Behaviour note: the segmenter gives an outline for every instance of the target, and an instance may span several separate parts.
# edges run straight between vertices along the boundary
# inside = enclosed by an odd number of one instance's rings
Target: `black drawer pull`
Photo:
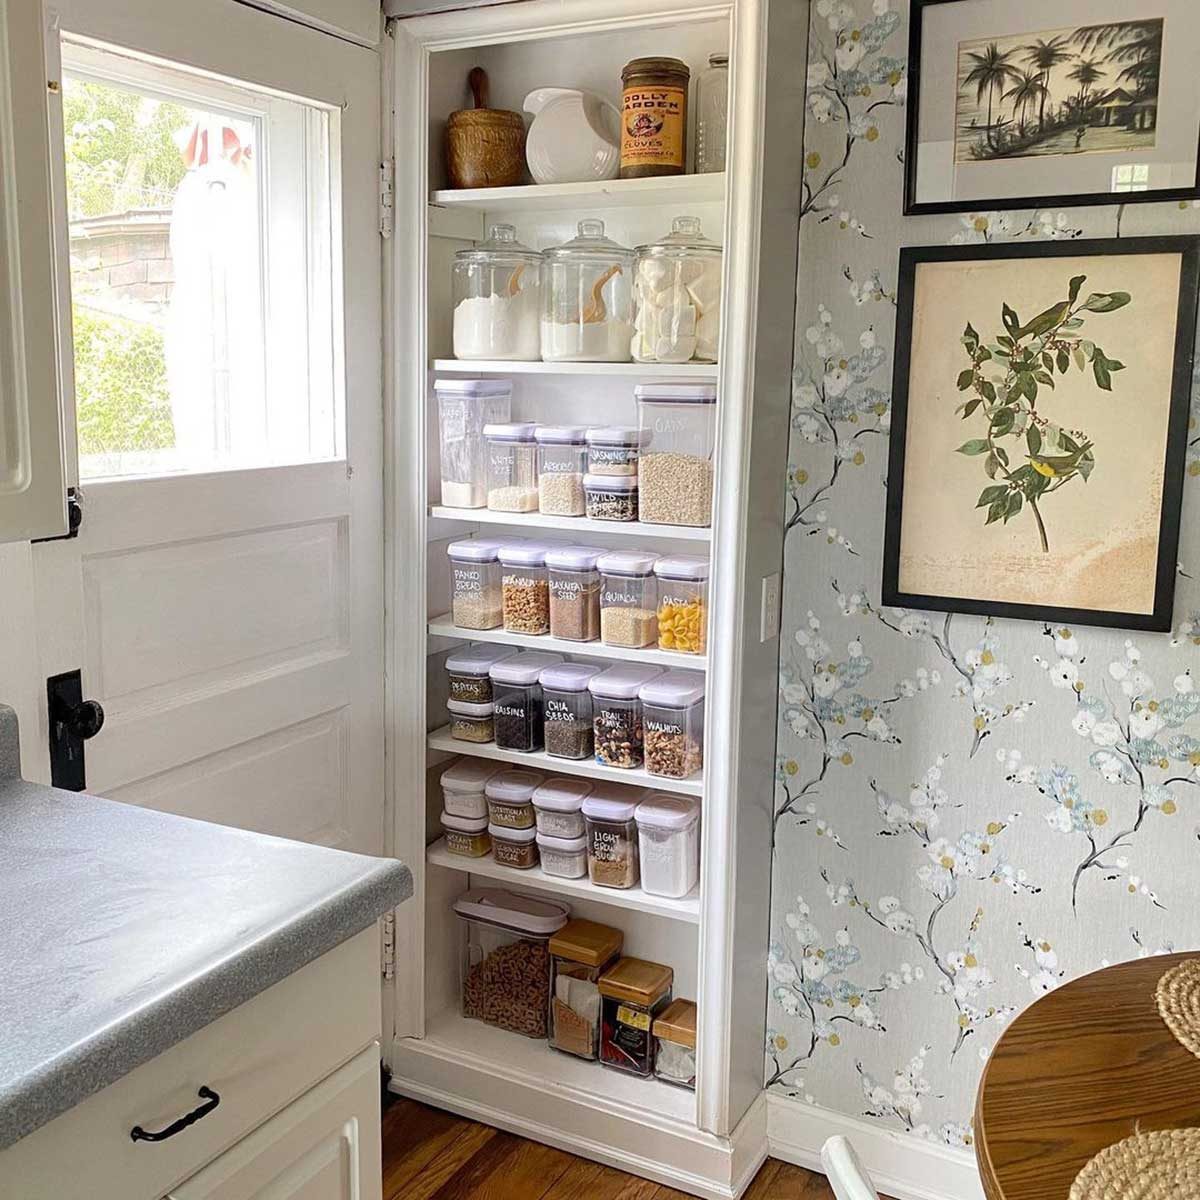
[[[156,1132],[148,1132],[139,1125],[132,1128],[130,1136],[133,1141],[161,1142],[174,1136],[212,1112],[220,1102],[220,1096],[205,1085],[199,1088],[198,1095],[204,1102],[192,1111],[176,1120],[165,1128]]]

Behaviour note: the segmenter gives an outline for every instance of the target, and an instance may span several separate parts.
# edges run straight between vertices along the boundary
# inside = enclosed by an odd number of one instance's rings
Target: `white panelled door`
[[[83,695],[102,704],[107,720],[85,747],[87,790],[126,801],[266,832],[377,854],[384,848],[382,443],[378,194],[380,71],[377,53],[229,0],[56,0],[61,50],[62,157],[57,201],[71,283],[63,324],[74,331],[74,399],[83,518],[78,537],[34,546],[38,654],[43,677],[81,668]]]

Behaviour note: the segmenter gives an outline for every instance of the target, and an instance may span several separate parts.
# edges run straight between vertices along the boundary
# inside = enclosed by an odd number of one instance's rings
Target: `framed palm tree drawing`
[[[1171,628],[1200,278],[1200,236],[907,248],[901,252],[882,596],[888,606],[1164,631]]]
[[[905,212],[911,214],[1200,198],[1200,31],[1192,0],[1057,0],[1051,6],[1037,0],[911,0]]]

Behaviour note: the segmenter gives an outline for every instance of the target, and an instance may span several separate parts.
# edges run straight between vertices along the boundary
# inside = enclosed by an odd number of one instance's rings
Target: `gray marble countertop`
[[[24,782],[16,766],[14,716],[0,705],[0,1150],[11,1144],[354,935],[412,894],[412,876],[403,864],[256,834]]]

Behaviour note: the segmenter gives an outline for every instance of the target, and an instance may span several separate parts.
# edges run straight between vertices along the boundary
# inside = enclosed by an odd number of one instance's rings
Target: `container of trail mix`
[[[539,677],[544,668],[562,661],[561,654],[539,651],[527,651],[493,664],[490,674],[494,692],[495,737],[497,746],[503,749],[530,752],[543,749],[543,696]]]
[[[461,628],[485,630],[499,627],[502,622],[501,568],[497,553],[505,541],[497,539],[474,538],[450,543],[447,550],[450,568],[452,621]]]
[[[590,474],[584,477],[583,484],[586,501],[586,514],[589,519],[621,522],[638,521],[639,505],[638,476],[599,476]]]
[[[586,827],[589,878],[597,886],[626,889],[636,886],[639,879],[639,857],[635,813],[640,797],[638,793],[613,785],[600,785],[584,801],[582,809]]]
[[[551,636],[581,642],[596,640],[600,635],[600,601],[601,577],[596,564],[605,552],[598,548],[582,546],[566,546],[552,548],[544,555],[548,577]]]
[[[663,673],[660,668],[635,664],[619,664],[604,671],[592,678],[588,684],[593,700],[594,757],[597,762],[605,765],[629,769],[642,767],[644,759],[644,718],[639,692],[643,686]]]
[[[649,440],[639,460],[641,521],[703,528],[711,524],[714,469],[712,463],[716,431],[716,387],[712,384],[660,383],[638,385],[635,389],[640,426]]]
[[[550,941],[551,981],[548,1042],[555,1049],[593,1062],[598,1056],[601,1024],[601,1001],[598,983],[600,978],[619,958],[623,945],[622,930],[585,920],[574,919],[564,926]]]
[[[705,677],[700,672],[672,670],[648,682],[639,691],[643,714],[645,757],[646,770],[651,774],[674,779],[685,779],[700,771],[703,765]]]
[[[504,629],[509,632],[536,635],[549,633],[550,627],[549,587],[545,556],[553,547],[546,543],[516,540],[504,543],[498,548],[502,594],[502,612]]]
[[[480,744],[493,742],[495,733],[494,718],[494,707],[492,703],[471,704],[451,700],[446,702],[449,715],[451,737],[457,740]]]
[[[669,966],[632,958],[623,958],[599,978],[598,987],[602,998],[601,1063],[611,1068],[644,1077],[652,1074],[655,1061],[654,1019],[666,1009],[672,999],[673,971]]]
[[[658,557],[654,554],[635,551],[615,551],[604,554],[597,563],[602,578],[600,596],[601,624],[601,640],[607,645],[636,649],[655,645],[658,635],[656,600],[657,591],[654,567]]]
[[[577,838],[586,832],[582,809],[583,802],[593,790],[593,785],[585,779],[556,777],[546,780],[533,794],[532,798],[538,831],[548,836],[561,839]]]
[[[490,668],[494,663],[513,656],[517,651],[512,647],[477,644],[465,647],[449,655],[445,663],[450,700],[468,703],[487,703],[493,701],[493,689],[489,674]]]
[[[544,669],[541,676],[544,723],[544,747],[549,756],[577,760],[591,757],[594,752],[593,719],[593,700],[587,685],[605,668],[581,663],[561,663]]]

